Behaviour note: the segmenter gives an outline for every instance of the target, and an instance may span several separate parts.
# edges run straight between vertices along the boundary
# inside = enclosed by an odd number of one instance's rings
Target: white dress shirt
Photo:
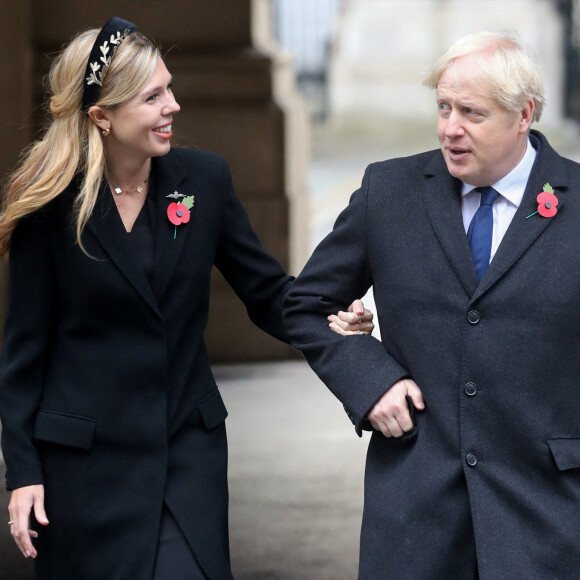
[[[490,263],[521,202],[536,155],[536,151],[528,138],[525,154],[517,166],[509,173],[494,184],[490,184],[500,195],[492,207],[493,218],[493,230]],[[463,222],[466,234],[473,217],[480,205],[481,194],[475,190],[475,186],[462,182],[462,212]]]

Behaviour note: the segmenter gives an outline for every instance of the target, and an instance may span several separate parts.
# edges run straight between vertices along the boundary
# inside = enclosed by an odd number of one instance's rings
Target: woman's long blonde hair
[[[101,132],[82,108],[82,102],[85,71],[90,53],[99,31],[95,29],[79,34],[55,60],[49,73],[50,107],[52,118],[42,139],[32,144],[24,153],[20,164],[10,177],[3,194],[2,212],[0,216],[0,256],[8,252],[11,234],[21,218],[43,207],[64,191],[77,174],[83,179],[75,201],[76,230],[77,241],[82,249],[81,234],[94,208],[100,185],[106,170],[106,162]],[[105,75],[97,104],[111,110],[136,95],[143,89],[155,70],[160,52],[147,38],[138,33],[131,33],[119,46]]]

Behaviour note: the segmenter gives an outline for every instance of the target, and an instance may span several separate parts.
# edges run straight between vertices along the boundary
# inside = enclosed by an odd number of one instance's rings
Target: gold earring
[[[109,128],[105,128],[107,129],[102,130],[102,135],[105,137],[109,135],[110,134],[110,130]]]

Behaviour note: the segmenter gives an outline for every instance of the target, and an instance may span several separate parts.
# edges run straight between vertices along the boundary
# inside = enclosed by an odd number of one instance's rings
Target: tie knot
[[[489,186],[485,187],[480,187],[475,189],[481,193],[481,197],[480,206],[486,205],[487,206],[492,206],[500,194],[493,188]]]

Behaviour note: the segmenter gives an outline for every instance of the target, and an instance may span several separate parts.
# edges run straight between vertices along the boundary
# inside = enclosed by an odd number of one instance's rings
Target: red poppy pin
[[[174,239],[176,238],[177,226],[190,221],[190,210],[194,204],[194,196],[186,196],[175,191],[174,193],[165,197],[176,199],[178,201],[170,203],[167,209],[167,214],[170,221],[175,226],[174,235]]]
[[[539,193],[536,199],[538,203],[538,210],[525,218],[527,219],[537,214],[546,218],[550,218],[556,215],[557,211],[558,199],[555,194],[552,186],[548,182],[544,186],[543,191]]]

